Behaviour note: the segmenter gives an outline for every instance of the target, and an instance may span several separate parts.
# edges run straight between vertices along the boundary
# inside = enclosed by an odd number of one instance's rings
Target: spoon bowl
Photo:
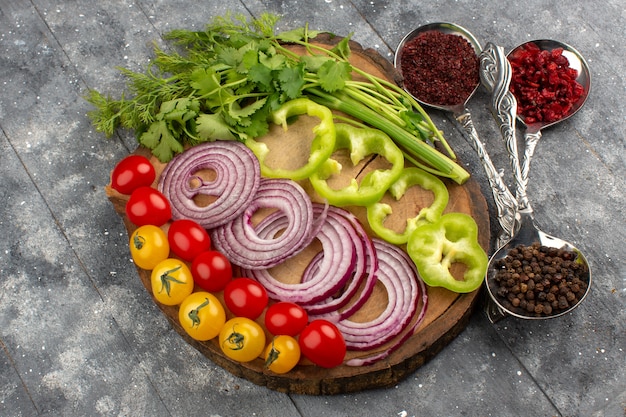
[[[562,55],[566,57],[569,62],[569,66],[577,71],[577,76],[576,81],[583,87],[583,93],[579,99],[573,104],[569,112],[558,119],[553,121],[539,121],[528,124],[523,115],[517,115],[517,119],[525,126],[524,139],[526,145],[521,166],[522,175],[527,178],[530,167],[531,160],[533,156],[538,142],[542,136],[542,129],[546,128],[561,122],[571,117],[580,110],[586,101],[589,95],[591,87],[591,77],[589,67],[581,53],[571,46],[560,41],[545,39],[526,42],[513,49],[507,56],[510,57],[515,54],[524,49],[530,44],[534,44],[541,50],[545,50],[550,51],[559,48],[563,49]]]
[[[510,241],[500,248],[491,256],[487,272],[486,285],[489,296],[496,305],[499,315],[491,313],[490,318],[501,317],[509,315],[524,319],[532,319],[537,320],[555,318],[571,312],[575,308],[585,299],[591,289],[591,272],[588,261],[580,250],[570,243],[541,231],[536,225],[532,213],[522,212],[520,220],[520,227],[517,233]],[[546,247],[570,252],[575,256],[574,261],[581,272],[579,278],[586,286],[582,295],[577,297],[574,303],[565,308],[546,314],[539,314],[533,311],[529,311],[519,306],[515,306],[508,297],[509,293],[503,295],[497,276],[502,269],[500,265],[502,260],[510,254],[513,249],[522,246],[532,246],[535,242]],[[546,288],[545,295],[551,291]]]
[[[434,31],[449,35],[458,35],[468,41],[478,57],[482,49],[480,44],[476,38],[466,29],[453,23],[445,22],[436,22],[421,26],[408,33],[400,42],[397,47],[394,58],[394,66],[398,72],[402,75],[402,63],[404,47],[407,43],[424,33]],[[474,94],[481,83],[477,80],[476,85],[472,92],[467,96],[463,102],[456,103],[452,105],[444,105],[427,102],[415,95],[404,86],[403,87],[413,98],[421,104],[430,107],[440,110],[452,112],[456,115],[464,111],[465,105]]]
[[[477,75],[476,86],[463,101],[450,105],[444,105],[427,102],[415,95],[404,84],[403,88],[421,105],[443,111],[452,113],[456,120],[462,127],[463,135],[476,152],[483,167],[491,187],[497,211],[499,224],[504,232],[503,236],[510,236],[514,225],[517,202],[504,182],[500,173],[493,164],[489,155],[474,126],[470,112],[466,107],[467,103],[474,94],[480,85],[480,80]],[[407,43],[426,32],[435,31],[448,35],[456,35],[465,39],[471,46],[476,56],[480,55],[482,48],[479,42],[467,29],[453,23],[445,22],[437,22],[421,26],[408,33],[397,46],[394,58],[394,66],[402,77],[402,64],[404,48]]]
[[[523,43],[512,50],[507,56],[510,57],[515,54],[524,49],[530,44],[534,44],[541,50],[545,50],[550,51],[559,48],[563,49],[562,55],[566,57],[571,68],[576,70],[578,74],[576,80],[583,88],[584,91],[580,98],[574,103],[570,111],[557,120],[549,122],[544,122],[526,123],[524,116],[518,115],[518,120],[524,124],[528,132],[536,132],[567,119],[574,115],[583,106],[587,99],[590,91],[591,83],[591,79],[589,67],[581,53],[571,46],[565,43],[559,41],[546,39],[541,39]]]

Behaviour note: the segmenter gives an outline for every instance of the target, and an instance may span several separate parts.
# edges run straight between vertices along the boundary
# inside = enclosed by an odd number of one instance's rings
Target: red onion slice
[[[193,220],[205,228],[210,229],[231,221],[242,213],[250,204],[257,191],[260,181],[260,173],[259,162],[252,152],[242,143],[234,141],[216,141],[201,144],[188,149],[171,160],[165,168],[158,183],[158,189],[170,200],[173,220],[184,218]],[[200,195],[211,196],[217,198],[210,204],[201,208],[193,199]],[[213,170],[217,177],[211,181],[205,181],[196,174],[202,170]],[[200,185],[192,188],[192,180],[197,180]]]
[[[373,250],[366,251],[365,242],[369,242],[363,228],[360,233],[356,230],[360,225],[354,216],[347,211],[336,207],[324,207],[318,204],[314,204],[314,213],[321,213],[324,209],[328,211],[325,221],[316,237],[322,245],[322,252],[313,258],[303,275],[303,279],[297,284],[284,283],[274,278],[269,270],[250,270],[243,272],[256,279],[264,286],[271,298],[278,300],[295,302],[317,314],[333,311],[349,302],[359,288],[361,281],[366,277],[368,286],[373,285],[377,262],[373,258],[371,265],[367,266],[367,259],[374,254]],[[341,297],[328,301],[329,297],[345,287],[345,291]],[[354,283],[346,285],[353,276],[357,277]],[[371,288],[366,288],[363,292],[371,292]],[[279,228],[281,224],[275,224],[273,228]]]
[[[426,299],[425,287],[418,275],[416,267],[406,253],[397,247],[379,239],[373,239],[378,258],[379,266],[377,275],[379,282],[385,286],[388,296],[388,303],[384,311],[377,317],[367,322],[355,322],[348,319],[339,320],[336,324],[343,335],[349,350],[365,351],[380,347],[402,333],[412,321],[418,323],[413,325],[413,330],[421,322],[425,313]],[[413,320],[418,306],[420,293],[424,301],[422,309],[418,314],[418,320]]]
[[[343,222],[344,227],[352,227],[356,233],[352,235],[357,257],[353,267],[353,271],[350,278],[344,286],[341,294],[333,296],[312,305],[303,305],[310,316],[321,315],[332,313],[340,320],[350,316],[362,306],[372,293],[376,280],[376,273],[378,269],[378,261],[375,248],[371,239],[356,217],[351,213],[345,210],[332,207],[331,210],[334,216],[344,219],[348,222]],[[315,257],[303,275],[303,281],[308,281],[312,279],[310,275],[320,275],[319,266],[320,259]]]
[[[313,228],[314,219],[312,203],[305,191],[296,182],[286,179],[261,179],[257,192],[248,206],[239,217],[210,231],[214,247],[228,257],[231,262],[245,269],[266,269],[278,264],[301,250],[311,242],[314,237],[311,232]],[[279,214],[270,215],[269,223],[281,221],[282,234],[278,235],[266,233],[259,234],[257,228],[252,223],[252,217],[258,210],[265,208],[271,208],[278,209]]]

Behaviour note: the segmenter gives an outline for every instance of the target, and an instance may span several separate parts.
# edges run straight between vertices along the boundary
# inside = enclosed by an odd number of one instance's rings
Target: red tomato
[[[172,222],[168,231],[168,241],[172,252],[182,259],[191,262],[199,254],[210,249],[211,240],[206,230],[195,221],[188,219],[180,219]]]
[[[253,320],[261,315],[268,303],[268,296],[264,287],[256,281],[250,278],[238,278],[229,282],[224,289],[224,301],[229,310],[235,315],[248,318]]]
[[[133,191],[126,205],[126,215],[131,222],[138,226],[142,226],[147,224],[151,224],[157,226],[161,226],[171,219],[172,214],[170,204],[166,197],[159,191],[149,186],[142,186]]]
[[[308,322],[308,313],[300,306],[291,302],[277,302],[269,307],[265,316],[265,326],[273,335],[283,335],[296,336],[305,328]]]
[[[113,170],[111,176],[111,187],[121,193],[129,195],[136,189],[141,186],[148,186],[152,184],[156,176],[155,170],[148,158],[138,155],[129,155],[118,163]]]
[[[215,292],[222,291],[232,279],[232,267],[230,261],[221,253],[217,251],[208,250],[196,256],[191,265],[191,270],[196,284],[208,292]]]
[[[341,365],[344,359],[347,348],[342,334],[333,323],[323,319],[317,319],[310,322],[300,334],[299,339],[299,343],[302,354],[317,365],[326,368],[330,368]]]

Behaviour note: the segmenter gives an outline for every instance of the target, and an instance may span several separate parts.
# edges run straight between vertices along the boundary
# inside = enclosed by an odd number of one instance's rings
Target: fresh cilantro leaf
[[[319,31],[313,31],[307,30],[309,29],[305,27],[301,27],[292,30],[283,32],[277,35],[276,38],[281,41],[286,42],[297,42],[309,39],[314,38],[321,32]]]
[[[259,52],[259,62],[267,67],[272,70],[276,70],[285,67],[286,60],[285,56],[279,54],[269,55],[263,52]]]
[[[140,145],[141,144],[152,150],[152,152],[161,162],[169,162],[175,154],[183,151],[183,146],[172,134],[169,130],[167,122],[162,119],[151,124],[147,131],[142,134],[139,138]]]
[[[328,61],[333,59],[326,56],[320,55],[304,55],[300,57],[300,61],[304,63],[305,69],[311,72],[317,72],[322,65]]]
[[[346,62],[340,62],[329,60],[322,65],[318,71],[317,74],[320,80],[320,84],[323,89],[328,92],[333,92],[342,89],[345,85],[345,81],[350,80],[351,76],[352,68],[350,64]]]
[[[249,125],[238,129],[238,132],[242,138],[256,138],[265,135],[269,132],[269,124],[268,120],[269,110],[268,106],[266,106],[261,109],[250,116],[249,121]]]
[[[334,53],[338,55],[344,59],[344,60],[348,61],[350,57],[351,51],[349,43],[352,35],[351,32],[349,35],[341,39],[331,50]]]
[[[200,68],[193,71],[190,77],[190,86],[195,89],[199,95],[215,94],[221,88],[220,79],[216,72],[213,68]]]
[[[237,48],[229,46],[225,46],[218,49],[218,58],[220,62],[222,62],[231,67],[237,67],[243,59],[244,52]]]
[[[240,120],[251,115],[260,109],[266,104],[267,98],[263,98],[255,101],[243,107],[240,106],[238,102],[234,102],[230,104],[229,109],[229,115],[235,120]]]
[[[248,78],[255,83],[258,84],[260,91],[271,91],[272,87],[272,83],[273,77],[272,70],[266,66],[261,64],[256,64],[251,67],[248,73]]]
[[[300,64],[294,67],[286,67],[279,71],[278,78],[282,89],[287,95],[291,99],[297,98],[301,95],[302,89],[305,83],[304,76],[304,64]]]
[[[241,64],[237,67],[237,71],[241,73],[248,73],[250,69],[254,66],[258,64],[258,52],[255,50],[247,50],[243,56]]]
[[[224,120],[220,114],[210,114],[202,113],[196,117],[196,128],[198,136],[205,141],[224,140],[231,140],[235,139],[230,127]]]

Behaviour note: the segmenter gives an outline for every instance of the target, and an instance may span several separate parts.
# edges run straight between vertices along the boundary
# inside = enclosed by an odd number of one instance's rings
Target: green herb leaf
[[[320,55],[304,55],[299,60],[305,64],[305,69],[311,72],[316,73],[320,68],[324,64],[328,61],[332,61],[332,59],[326,56]]]
[[[297,42],[314,38],[320,33],[323,33],[319,31],[309,31],[306,27],[298,28],[278,34],[276,37],[279,41],[288,42]]]
[[[336,46],[331,49],[331,51],[339,56],[346,61],[348,61],[351,55],[351,51],[349,43],[352,35],[351,32],[349,35],[343,38],[338,42]]]
[[[224,120],[220,114],[208,114],[202,113],[196,119],[196,128],[198,137],[206,141],[223,140],[234,140],[235,138],[229,125]]]
[[[213,68],[200,68],[195,70],[191,73],[190,80],[190,85],[193,89],[197,90],[197,93],[202,96],[209,94],[214,94],[221,89],[220,79],[216,72]]]
[[[301,94],[302,88],[305,84],[304,77],[304,64],[300,64],[294,67],[286,67],[279,71],[278,78],[282,89],[290,99],[298,98]]]
[[[238,102],[231,103],[229,107],[229,115],[235,120],[241,120],[246,117],[250,116],[264,106],[268,98],[263,98],[255,101],[249,104],[244,107],[240,107]]]
[[[349,63],[341,61],[339,62],[331,60],[327,60],[320,68],[317,73],[317,74],[320,79],[320,84],[323,89],[328,92],[333,92],[344,88],[345,82],[351,79],[352,66]]]
[[[152,150],[152,152],[161,162],[168,162],[174,155],[183,151],[183,146],[170,132],[166,121],[161,120],[152,123],[149,127],[147,131],[142,134],[139,138],[139,143]]]

